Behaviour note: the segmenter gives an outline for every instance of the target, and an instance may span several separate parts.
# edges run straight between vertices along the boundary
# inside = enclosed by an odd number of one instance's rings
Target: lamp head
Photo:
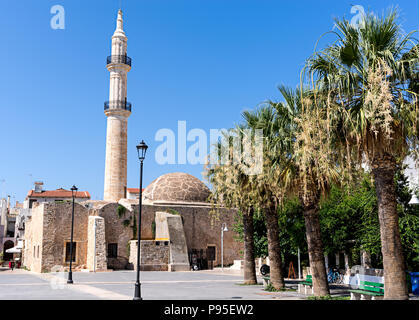
[[[142,161],[145,159],[146,152],[148,148],[149,147],[145,144],[144,140],[142,140],[139,145],[136,146],[139,160]]]
[[[223,232],[227,232],[228,231],[227,224],[225,224],[223,230]]]
[[[70,190],[71,190],[73,199],[74,199],[74,197],[78,189],[75,185],[73,185]]]

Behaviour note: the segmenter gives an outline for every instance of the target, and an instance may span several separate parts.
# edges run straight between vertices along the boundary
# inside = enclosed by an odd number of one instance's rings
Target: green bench
[[[306,279],[302,281],[298,284],[298,292],[303,293],[304,290],[304,294],[307,294],[307,288],[311,288],[311,292],[313,293],[312,275],[307,275]]]
[[[383,283],[379,283],[366,281],[360,281],[359,289],[355,290],[348,290],[351,294],[351,300],[379,300],[383,298],[384,296],[384,285]]]

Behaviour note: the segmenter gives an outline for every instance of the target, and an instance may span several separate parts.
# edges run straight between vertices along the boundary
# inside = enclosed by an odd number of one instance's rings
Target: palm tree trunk
[[[282,268],[282,261],[280,247],[279,231],[278,218],[277,211],[273,208],[265,210],[265,215],[267,231],[268,245],[268,252],[270,263],[270,281],[275,288],[276,289],[280,289],[285,287],[284,278]]]
[[[374,176],[376,192],[378,200],[378,211],[380,227],[381,242],[383,259],[384,275],[384,299],[403,300],[408,299],[405,269],[405,264],[402,249],[399,227],[395,189],[394,183],[394,179],[396,168],[394,161],[380,161],[377,166],[373,167],[372,172]]]
[[[312,277],[314,296],[325,296],[330,294],[327,278],[322,242],[321,237],[320,225],[318,207],[317,205],[304,205],[304,217],[305,221],[307,242],[308,246],[309,260]]]
[[[368,251],[364,250],[361,250],[361,265],[365,268],[372,268],[371,259],[371,255]]]
[[[243,220],[244,242],[244,284],[252,285],[253,284],[257,284],[256,272],[255,259],[254,234],[253,215],[253,209],[250,209],[248,213],[244,212],[243,215]]]

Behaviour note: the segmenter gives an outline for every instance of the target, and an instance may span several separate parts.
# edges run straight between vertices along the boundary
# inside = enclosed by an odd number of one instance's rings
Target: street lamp
[[[70,250],[70,266],[69,271],[67,284],[73,284],[72,275],[72,270],[73,250],[73,239],[74,219],[74,211],[75,199],[76,193],[78,189],[74,184],[72,188],[71,187],[72,197],[72,214],[71,231]]]
[[[225,224],[224,222],[221,226],[221,267],[223,272],[223,238],[224,232],[227,232],[228,230],[226,222]]]
[[[140,161],[140,175],[139,198],[139,213],[138,220],[137,243],[137,276],[135,286],[135,294],[133,300],[142,300],[141,294],[140,273],[140,258],[141,236],[141,224],[142,202],[142,185],[143,167],[143,163],[148,147],[143,140],[136,146],[138,154],[138,157]]]
[[[298,247],[298,278],[301,279],[301,270],[300,255],[300,250]]]

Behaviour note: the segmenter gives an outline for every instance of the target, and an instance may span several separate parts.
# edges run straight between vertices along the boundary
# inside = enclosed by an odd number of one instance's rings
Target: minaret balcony
[[[122,101],[106,101],[104,104],[104,110],[116,109],[121,110],[126,110],[130,112],[131,112],[132,105],[130,102]]]
[[[127,65],[131,67],[131,58],[125,55],[112,55],[107,57],[107,65],[112,64],[123,64]]]

